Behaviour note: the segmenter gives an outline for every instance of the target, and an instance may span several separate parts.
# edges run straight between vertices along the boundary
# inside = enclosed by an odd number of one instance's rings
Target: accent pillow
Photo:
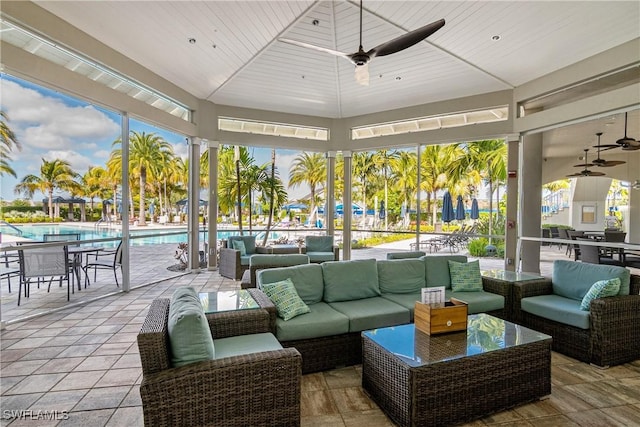
[[[451,287],[453,292],[475,292],[482,291],[483,289],[482,279],[478,260],[466,263],[462,263],[448,260],[448,262],[451,281]]]
[[[173,293],[170,303],[168,319],[168,332],[172,356],[171,361],[174,368],[197,362],[214,359],[215,355],[212,335],[197,292],[192,287],[180,287]]]
[[[613,279],[597,281],[590,288],[582,300],[580,309],[584,311],[589,311],[591,301],[595,299],[614,296],[618,294],[621,284],[620,278],[613,278]]]
[[[247,252],[246,251],[246,247],[244,241],[240,240],[234,240],[232,241],[233,249],[238,250],[240,251],[240,255],[242,256],[246,256]]]
[[[291,319],[299,315],[310,312],[310,308],[304,303],[297,293],[294,285],[290,278],[278,282],[262,285],[262,289],[264,292],[275,305],[279,316],[286,321]]]

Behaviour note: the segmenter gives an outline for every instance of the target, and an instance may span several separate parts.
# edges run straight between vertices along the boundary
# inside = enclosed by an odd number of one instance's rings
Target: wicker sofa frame
[[[266,426],[296,426],[300,425],[301,367],[301,355],[294,349],[284,349],[224,358],[194,363],[177,368],[171,367],[171,355],[168,332],[169,299],[156,299],[152,303],[137,339],[142,364],[143,376],[140,388],[145,426]],[[269,314],[263,309],[224,312],[206,315],[213,338],[218,338],[257,333],[268,332],[270,323]]]
[[[351,332],[344,334],[297,340],[281,341],[282,347],[293,348],[299,351],[302,356],[302,374],[334,369],[337,367],[354,365],[362,363],[362,343],[361,332]],[[508,305],[512,300],[512,286],[507,283],[483,277],[483,287],[485,291],[501,295],[505,298],[505,309],[488,312],[488,314],[508,320],[510,310]],[[276,323],[277,311],[275,306],[269,298],[259,288],[247,289],[258,304],[269,313],[270,321],[270,326],[272,333],[276,334]]]
[[[603,367],[616,365],[640,359],[640,276],[631,274],[630,295],[604,298],[593,300],[590,307],[590,329],[583,329],[571,326],[528,313],[521,309],[522,298],[551,294],[552,290],[551,278],[540,281],[518,283],[514,284],[514,320],[524,326],[553,336],[553,350],[584,362]]]

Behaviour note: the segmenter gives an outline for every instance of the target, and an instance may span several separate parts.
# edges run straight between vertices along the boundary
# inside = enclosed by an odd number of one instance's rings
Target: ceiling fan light
[[[368,86],[369,84],[369,77],[368,64],[364,64],[366,65],[356,66],[355,69],[355,78],[357,83],[364,86]]]
[[[640,190],[640,180],[635,180],[631,185],[632,188],[636,190]]]

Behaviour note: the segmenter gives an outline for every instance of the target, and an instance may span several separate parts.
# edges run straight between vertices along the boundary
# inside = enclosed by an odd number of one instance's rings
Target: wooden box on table
[[[451,298],[451,300],[444,303],[426,304],[416,301],[414,312],[414,317],[415,327],[419,330],[429,335],[433,335],[442,333],[466,330],[468,309],[467,304],[463,301]]]

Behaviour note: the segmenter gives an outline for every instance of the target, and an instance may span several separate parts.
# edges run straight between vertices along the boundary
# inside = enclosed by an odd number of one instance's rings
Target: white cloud
[[[44,154],[44,158],[48,161],[51,161],[57,159],[63,160],[69,162],[73,170],[81,174],[83,174],[87,171],[90,166],[95,166],[90,158],[82,155],[77,152],[68,150],[53,150]]]

